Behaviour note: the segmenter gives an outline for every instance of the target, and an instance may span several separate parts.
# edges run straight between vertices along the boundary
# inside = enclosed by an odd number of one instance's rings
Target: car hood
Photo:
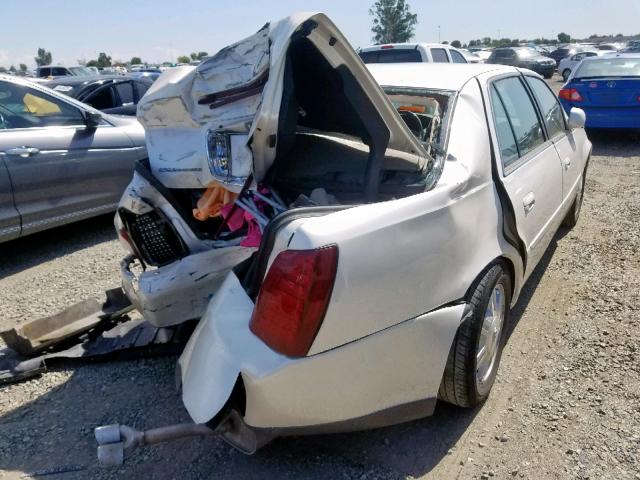
[[[222,50],[196,67],[181,67],[166,70],[138,104],[138,118],[146,130],[147,146],[152,172],[168,188],[203,188],[215,181],[222,183],[230,190],[239,191],[238,183],[229,183],[212,173],[208,161],[208,136],[210,132],[221,132],[246,134],[245,146],[251,157],[253,178],[256,182],[262,180],[275,158],[281,104],[284,89],[286,60],[292,40],[302,35],[312,43],[333,69],[347,69],[370,104],[359,110],[375,109],[389,133],[387,147],[414,155],[416,164],[424,164],[427,154],[418,140],[412,135],[392,105],[345,38],[326,15],[318,13],[298,13],[273,23],[268,23],[255,34]]]

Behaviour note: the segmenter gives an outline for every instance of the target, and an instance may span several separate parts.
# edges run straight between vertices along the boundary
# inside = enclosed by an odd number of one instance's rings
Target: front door
[[[525,277],[529,275],[544,253],[558,226],[557,220],[562,202],[562,167],[553,142],[546,137],[532,100],[524,84],[521,75],[516,75],[496,80],[489,85],[492,110],[498,146],[497,150],[499,167],[502,172],[502,181],[514,208],[518,232],[526,247],[527,253],[527,265]]]
[[[81,109],[57,97],[22,84],[2,81],[0,85],[0,105],[4,118],[4,129],[0,129],[0,148],[13,185],[15,206],[22,219],[22,234],[29,233],[44,229],[53,224],[59,224],[113,210],[122,191],[121,179],[123,168],[121,150],[132,148],[131,140],[116,128],[106,123],[95,128],[87,128]],[[127,162],[126,168],[132,169],[132,162]]]

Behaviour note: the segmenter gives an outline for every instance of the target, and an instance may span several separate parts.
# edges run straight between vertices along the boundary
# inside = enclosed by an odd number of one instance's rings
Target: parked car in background
[[[463,54],[457,49],[446,44],[430,43],[399,43],[397,44],[388,44],[372,46],[360,49],[358,53],[365,64],[374,63],[404,63],[408,62],[435,63],[468,63]]]
[[[134,78],[144,78],[153,82],[153,81],[157,80],[162,73],[162,69],[150,67],[144,67],[146,68],[141,68],[131,72],[129,75]]]
[[[121,76],[117,75],[111,76],[98,75],[90,77],[65,77],[43,82],[43,85],[89,105],[96,109],[110,114],[129,115],[135,115],[138,102],[154,82],[150,79],[143,77]]]
[[[475,53],[473,53],[466,49],[459,49],[460,53],[464,56],[467,61],[467,63],[484,63],[484,59],[483,59]]]
[[[580,107],[586,113],[586,126],[592,128],[611,128],[640,129],[640,54],[615,54],[586,58],[577,67],[559,93],[560,101],[568,113],[573,107]]]
[[[556,61],[556,66],[563,59],[567,57],[571,56],[583,50],[582,46],[576,45],[567,45],[557,48],[547,55]]]
[[[23,79],[0,75],[0,241],[5,241],[56,226],[113,211],[132,174],[134,163],[146,156],[144,130],[135,118],[108,115],[50,89]]]
[[[619,48],[616,44],[610,43],[605,43],[601,44],[595,45],[595,49],[603,51],[610,51],[615,52],[619,50]]]
[[[569,77],[571,73],[575,68],[583,59],[587,58],[601,55],[605,51],[599,51],[582,51],[571,56],[565,58],[561,60],[559,64],[557,69],[560,74],[565,82],[566,82]]]
[[[93,71],[86,67],[82,66],[73,66],[67,67],[59,65],[51,65],[47,66],[40,66],[36,68],[36,77],[42,78],[66,76],[90,76],[95,74]]]
[[[492,50],[491,48],[485,47],[471,47],[467,49],[472,53],[476,55],[486,62],[487,59],[491,56]]]
[[[150,161],[139,164],[116,217],[117,231],[130,252],[154,267],[138,283],[123,261],[124,288],[138,301],[156,299],[152,320],[167,325],[204,314],[179,360],[178,374],[185,406],[194,421],[218,429],[229,443],[250,454],[274,436],[376,427],[431,415],[438,398],[468,408],[486,400],[496,377],[512,306],[561,223],[574,226],[579,215],[588,156],[591,150],[576,108],[566,120],[556,96],[538,74],[506,66],[418,64],[370,65],[365,68],[335,25],[324,14],[299,14],[267,26],[192,69],[168,70],[142,101],[137,114],[147,133]],[[214,70],[235,75],[206,75]],[[243,226],[242,219],[262,226]]]
[[[500,64],[529,69],[544,76],[546,78],[552,78],[556,65],[554,60],[541,55],[538,51],[527,47],[506,47],[504,48],[498,48],[494,49],[490,57],[485,63],[492,64]]]

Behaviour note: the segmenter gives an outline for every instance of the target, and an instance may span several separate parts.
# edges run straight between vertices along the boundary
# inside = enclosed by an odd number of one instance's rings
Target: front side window
[[[432,48],[431,51],[432,58],[434,63],[448,63],[449,59],[447,55],[446,50],[441,48]]]
[[[526,76],[526,80],[532,90],[541,110],[550,139],[565,132],[565,127],[564,116],[562,108],[556,97],[549,88],[544,81],[538,78]]]
[[[450,52],[452,59],[453,63],[467,63],[467,62],[463,55],[458,52],[454,50],[451,50]]]
[[[103,110],[116,107],[114,100],[114,97],[111,85],[107,85],[102,87],[98,89],[91,95],[86,99],[86,103],[99,110]]]
[[[493,82],[491,95],[499,100],[506,116],[513,135],[515,137],[519,159],[545,142],[543,130],[536,113],[534,105],[519,77],[510,77]],[[507,161],[503,159],[504,167],[515,160]],[[493,106],[496,116],[496,101]],[[499,121],[496,117],[496,127]]]
[[[80,110],[54,97],[28,87],[7,82],[0,82],[0,128],[5,129],[59,126],[75,126],[84,124],[84,119]]]

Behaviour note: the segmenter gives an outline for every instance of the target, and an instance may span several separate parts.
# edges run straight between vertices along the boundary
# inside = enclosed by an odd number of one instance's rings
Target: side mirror
[[[572,107],[569,114],[569,118],[568,125],[571,130],[578,128],[585,128],[586,120],[586,116],[585,111],[579,108]]]
[[[102,120],[102,116],[100,113],[89,111],[85,111],[84,114],[85,123],[87,127],[88,128],[93,129],[99,126]]]

